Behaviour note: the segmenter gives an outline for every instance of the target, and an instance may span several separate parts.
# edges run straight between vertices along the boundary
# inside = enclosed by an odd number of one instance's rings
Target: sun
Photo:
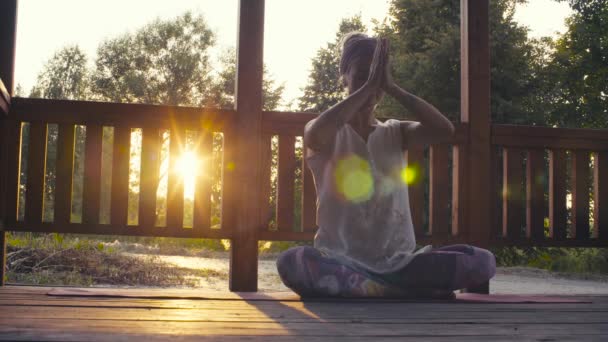
[[[179,157],[176,164],[176,171],[183,180],[184,188],[184,197],[192,199],[194,196],[196,178],[199,173],[202,166],[201,162],[197,156],[193,151],[184,151]]]

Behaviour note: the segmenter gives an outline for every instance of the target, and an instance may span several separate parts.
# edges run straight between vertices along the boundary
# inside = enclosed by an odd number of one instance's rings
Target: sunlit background
[[[168,19],[182,14],[188,10],[203,14],[217,36],[217,48],[209,50],[212,55],[236,44],[238,2],[234,0],[182,0],[176,1],[154,0],[115,0],[93,1],[69,0],[20,0],[19,8],[15,79],[27,93],[36,82],[36,76],[53,53],[67,44],[78,44],[90,59],[94,56],[99,43],[103,40],[141,27],[155,18]],[[389,6],[387,0],[266,0],[264,60],[273,78],[284,85],[283,106],[287,106],[300,96],[308,76],[311,58],[328,42],[333,41],[337,26],[342,18],[360,14],[364,23],[370,28],[374,20],[381,21],[386,18]],[[572,12],[566,2],[557,3],[551,0],[532,0],[529,4],[517,6],[516,20],[529,27],[531,36],[538,37],[564,31],[564,18]]]

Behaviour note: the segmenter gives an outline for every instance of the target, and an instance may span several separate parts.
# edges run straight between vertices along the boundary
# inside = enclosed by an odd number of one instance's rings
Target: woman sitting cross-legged
[[[388,44],[385,39],[369,37],[360,33],[350,33],[343,41],[340,69],[343,83],[348,91],[348,97],[309,122],[305,127],[304,138],[307,162],[313,174],[317,193],[317,221],[319,228],[314,240],[314,247],[295,247],[284,252],[277,261],[278,270],[284,284],[302,296],[379,297],[404,296],[417,296],[453,298],[453,290],[475,287],[485,283],[495,275],[495,256],[487,250],[463,244],[447,246],[434,249],[429,245],[415,251],[415,237],[409,208],[408,187],[403,176],[407,167],[403,152],[410,148],[444,142],[454,134],[453,124],[433,106],[396,85],[391,77],[388,59]],[[386,93],[414,114],[418,121],[401,121],[392,119],[382,122],[374,118],[374,109]]]

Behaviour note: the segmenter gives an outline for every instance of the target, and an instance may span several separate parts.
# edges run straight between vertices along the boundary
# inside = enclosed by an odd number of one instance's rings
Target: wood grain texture
[[[273,215],[274,211],[270,204],[271,188],[271,174],[272,152],[272,135],[265,133],[262,136],[262,144],[261,173],[260,207],[260,218],[259,227],[260,231],[264,231],[268,230],[270,221],[274,219]]]
[[[577,150],[572,152],[571,165],[572,208],[572,234],[575,239],[589,239],[589,194],[590,190],[589,181],[589,174],[590,152],[583,150]]]
[[[204,164],[199,169],[196,176],[196,181],[194,199],[193,228],[201,234],[208,234],[211,227],[211,196],[212,174],[211,166],[213,142],[213,132],[208,130],[204,126],[199,132],[197,146],[196,150],[198,154],[198,159]]]
[[[115,227],[126,227],[128,218],[129,177],[129,166],[131,138],[131,128],[123,126],[118,126],[114,128],[114,142],[112,158],[112,180],[111,203],[111,224]]]
[[[467,220],[466,216],[468,211],[466,196],[467,183],[467,174],[466,167],[467,163],[466,146],[454,146],[452,150],[453,151],[452,166],[452,214],[451,212],[452,222],[451,235],[460,235],[465,236],[468,234],[467,225]]]
[[[22,126],[21,122],[7,119],[4,119],[1,126],[2,130],[2,137],[0,137],[6,143],[2,146],[3,156],[2,162],[7,166],[0,168],[0,175],[5,181],[5,187],[2,191],[5,197],[4,204],[4,216],[3,229],[10,228],[10,224],[17,221],[17,215],[19,195],[19,180],[21,172],[21,157],[22,135],[21,136]]]
[[[277,203],[276,207],[277,219],[277,226],[279,231],[292,231],[294,226],[294,202],[295,196],[294,181],[296,162],[294,149],[295,145],[295,136],[279,135],[278,162],[278,174]]]
[[[545,210],[544,199],[544,181],[545,177],[544,150],[532,149],[527,152],[526,175],[526,237],[536,240],[544,239],[544,214]]]
[[[43,210],[44,185],[45,181],[47,144],[47,125],[43,123],[30,123],[29,144],[27,160],[27,175],[25,201],[25,216],[24,218],[26,223],[35,224],[41,222]]]
[[[183,229],[184,203],[184,185],[183,172],[179,168],[179,159],[182,153],[185,149],[186,137],[186,130],[175,128],[170,131],[169,151],[169,167],[167,185],[167,228],[174,230]]]
[[[260,161],[262,157],[262,105],[264,22],[265,0],[239,0],[237,56],[237,81],[235,97],[237,113],[235,123],[236,150],[234,174],[236,183],[238,187],[237,210],[229,214],[235,216],[234,236],[232,240],[231,251],[229,286],[232,291],[257,291],[258,231],[259,233],[261,180],[262,174]]]
[[[525,224],[524,217],[524,210],[525,196],[523,190],[523,164],[522,151],[518,149],[506,148],[503,151],[503,237],[510,239],[518,240],[522,238],[522,228]]]
[[[608,153],[606,152],[594,153],[594,231],[594,238],[600,238],[598,239],[608,240]]]
[[[490,152],[491,148],[490,103],[490,63],[489,20],[489,0],[461,0],[460,4],[461,12],[461,102],[461,122],[469,124],[468,155],[468,175],[473,181],[469,182],[468,195],[469,213],[468,218],[470,242],[482,247],[487,246],[491,230],[491,207]]]
[[[550,236],[552,239],[561,240],[566,239],[566,226],[567,218],[566,195],[566,154],[564,150],[559,149],[549,150],[549,212]]]
[[[72,200],[71,200],[73,180],[74,159],[75,137],[75,126],[68,124],[59,124],[58,129],[56,172],[54,214],[54,222],[57,224],[65,224],[70,223],[71,215],[71,208]]]
[[[83,193],[83,204],[82,214],[83,223],[87,223],[94,224],[99,223],[101,189],[101,169],[102,147],[102,126],[96,125],[90,125],[86,127],[85,154],[85,163]]]
[[[139,193],[139,225],[141,229],[152,231],[155,226],[156,218],[156,195],[159,182],[160,150],[160,140],[159,129],[152,127],[144,127],[142,134],[141,161],[140,192]]]
[[[449,173],[448,175],[449,151],[448,146],[442,145],[433,145],[430,149],[430,169],[429,210],[429,230],[432,236],[440,236],[449,235],[448,226],[448,222],[450,219],[449,201],[450,197],[448,192],[449,186]]]
[[[417,238],[427,235],[424,226],[424,184],[425,184],[424,180],[426,173],[424,165],[424,151],[420,148],[408,148],[406,155],[408,167],[412,170],[414,176],[412,181],[408,186],[410,209],[412,217],[412,221]]]
[[[302,159],[302,198],[302,206],[301,210],[302,214],[302,225],[303,231],[310,232],[315,232],[317,228],[316,220],[317,208],[317,198],[313,175],[308,165],[305,156]]]

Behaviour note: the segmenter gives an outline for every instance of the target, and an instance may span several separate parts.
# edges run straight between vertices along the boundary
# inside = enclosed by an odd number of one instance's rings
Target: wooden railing
[[[9,161],[6,226],[11,230],[24,231],[147,236],[229,238],[233,226],[231,209],[234,191],[224,191],[223,197],[221,227],[213,230],[210,225],[211,207],[210,199],[211,183],[207,175],[199,173],[194,194],[193,224],[191,228],[184,227],[184,190],[182,181],[174,179],[174,173],[168,173],[166,216],[166,226],[157,226],[157,190],[160,179],[159,175],[161,140],[160,132],[168,132],[170,151],[168,155],[172,170],[181,152],[179,140],[184,139],[187,131],[198,135],[196,150],[200,155],[199,159],[208,158],[211,154],[213,132],[223,133],[223,160],[226,165],[232,160],[232,140],[231,125],[235,112],[228,111],[178,107],[14,98],[10,114],[6,122],[4,142],[9,147],[8,156]],[[43,221],[43,213],[47,152],[47,135],[49,124],[58,126],[53,215],[53,221]],[[113,130],[113,140],[111,164],[111,189],[103,189],[111,193],[110,223],[100,223],[100,203],[102,180],[102,133],[104,126]],[[141,129],[141,158],[139,183],[137,223],[129,224],[128,209],[131,139],[133,129]],[[86,134],[84,145],[84,168],[81,222],[74,222],[71,209],[74,178],[75,144],[75,128],[82,125]],[[25,192],[25,204],[23,220],[18,219],[19,185],[21,158],[27,160]],[[21,153],[23,124],[29,124],[28,155]],[[229,168],[224,167],[223,182],[224,189],[234,187]]]
[[[607,130],[575,129],[501,125],[494,125],[492,129],[492,143],[495,147],[493,164],[494,188],[502,200],[502,210],[498,210],[492,215],[495,221],[492,245],[578,246],[608,246],[608,134]],[[593,203],[593,215],[590,215],[590,203]]]
[[[179,107],[14,98],[4,140],[10,148],[6,224],[8,229],[18,231],[212,238],[231,238],[234,226],[234,203],[239,187],[231,176],[234,111]],[[491,231],[489,244],[494,245],[608,246],[607,193],[607,176],[608,134],[601,130],[571,129],[500,125],[494,125],[491,134],[493,147],[492,160],[493,226],[481,228]],[[316,196],[312,176],[302,155],[301,137],[305,123],[317,115],[308,113],[264,112],[262,117],[263,145],[261,207],[258,240],[312,240],[316,230]],[[409,167],[415,170],[417,180],[409,185],[411,210],[418,243],[436,245],[466,242],[473,238],[465,222],[463,182],[469,182],[457,155],[467,150],[468,125],[458,123],[455,136],[447,143],[406,152]],[[198,132],[201,138],[197,149],[200,159],[210,159],[212,132],[223,132],[223,148],[221,225],[217,230],[210,227],[210,205],[211,181],[204,174],[199,175],[194,195],[193,226],[187,229],[183,224],[184,190],[181,182],[169,175],[166,208],[166,226],[157,226],[156,190],[159,182],[160,131],[168,131],[169,137],[184,136],[186,131]],[[43,221],[43,208],[47,131],[49,124],[58,124],[54,221]],[[142,129],[138,223],[128,225],[129,149],[132,129]],[[86,127],[82,220],[78,223],[71,219],[72,190],[76,124]],[[100,221],[102,127],[113,127],[113,156],[111,162],[111,220],[104,225]],[[24,220],[18,220],[19,176],[20,157],[27,159],[25,207]],[[21,127],[24,122],[29,124],[29,154],[21,155]],[[171,138],[169,160],[173,163],[181,151]],[[276,179],[275,208],[270,208],[271,179]],[[590,198],[593,205],[592,226],[590,226]],[[300,212],[300,222],[295,222],[296,212]],[[277,148],[273,152],[272,141],[274,136]],[[567,205],[567,198],[571,198],[571,211]],[[276,170],[272,165],[273,157],[277,161]]]

